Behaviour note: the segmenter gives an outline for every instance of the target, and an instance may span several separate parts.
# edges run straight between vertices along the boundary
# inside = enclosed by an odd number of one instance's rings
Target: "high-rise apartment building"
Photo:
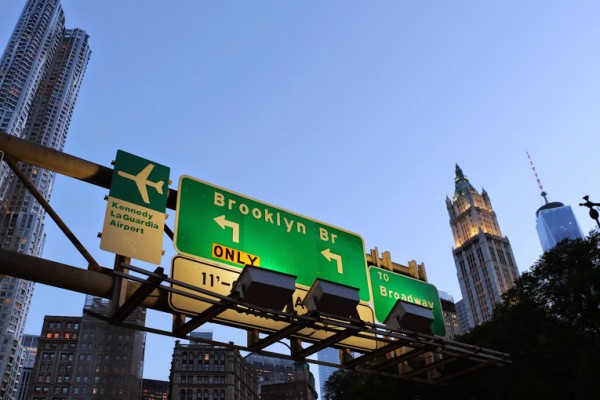
[[[77,96],[91,52],[89,48],[87,34],[79,29],[66,29],[64,14],[59,0],[28,0],[25,5],[0,61],[0,131],[58,150],[63,149]],[[0,166],[0,246],[5,249],[37,256],[41,254],[44,241],[44,210],[22,184],[14,176],[4,162]],[[22,361],[20,344],[33,291],[34,283],[10,277],[4,277],[0,283],[0,398],[10,400],[16,398]],[[49,199],[54,179],[54,173],[29,165],[20,165],[24,172],[45,198]]]
[[[468,320],[468,329],[491,319],[495,306],[502,301],[501,295],[507,290],[512,287],[519,274],[510,243],[507,237],[503,237],[489,197],[484,189],[480,195],[473,187],[458,165],[456,165],[455,188],[453,199],[446,198],[446,203],[454,239],[453,254],[461,291]]]

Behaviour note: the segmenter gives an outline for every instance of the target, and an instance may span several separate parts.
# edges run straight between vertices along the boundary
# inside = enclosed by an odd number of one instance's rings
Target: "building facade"
[[[256,354],[250,354],[246,356],[246,360],[258,376],[258,394],[262,400],[316,400],[318,396],[315,387],[315,379],[306,362],[295,362],[291,360],[278,357],[272,357]]]
[[[38,343],[37,353],[26,398],[30,400],[52,400],[125,399],[138,400],[141,394],[145,333],[120,326],[114,326],[85,314],[81,317],[59,316],[46,316]],[[86,299],[86,308],[97,313],[104,314],[108,313],[109,301],[88,295]],[[142,325],[145,320],[145,311],[137,308],[125,321]]]
[[[456,312],[458,320],[459,330],[459,334],[464,334],[468,333],[469,329],[469,319],[467,316],[467,311],[465,305],[464,299],[462,299],[455,303]]]
[[[39,339],[39,336],[35,335],[24,334],[21,342],[21,346],[23,351],[23,366],[17,393],[17,400],[26,400],[28,386],[31,380],[31,375],[32,375],[36,357]]]
[[[453,253],[458,278],[466,312],[468,329],[487,321],[491,319],[494,309],[502,300],[501,296],[507,290],[512,287],[519,274],[510,243],[508,237],[503,237],[494,211],[489,196],[484,189],[480,195],[473,187],[458,165],[456,165],[455,188],[453,199],[445,198],[454,240]]]
[[[43,323],[42,332],[38,340],[38,348],[29,384],[26,399],[31,400],[39,400],[68,399],[72,391],[71,387],[78,344],[81,321],[81,317],[55,316],[46,316]]]
[[[171,386],[170,391],[172,400],[255,400],[259,398],[257,392],[257,376],[237,350],[232,350],[225,347],[199,343],[182,344],[178,339],[175,344],[172,360],[170,379]]]
[[[545,252],[552,248],[561,241],[567,239],[572,240],[585,238],[583,234],[572,210],[570,206],[566,206],[562,203],[558,202],[547,202],[536,211],[536,230],[538,234],[543,251]]]
[[[0,61],[0,131],[58,150],[63,150],[76,100],[90,55],[87,33],[79,29],[66,29],[64,13],[59,0],[28,0],[25,5]],[[0,246],[4,249],[40,256],[44,242],[44,210],[8,168],[7,163],[1,163],[0,171]],[[1,353],[4,357],[0,358],[0,398],[11,400],[16,399],[23,359],[20,344],[34,287],[34,283],[5,276],[0,283],[0,337]],[[20,165],[23,171],[46,199],[49,199],[54,179],[54,173],[29,165]]]
[[[84,314],[81,318],[78,347],[74,364],[74,378],[72,384],[72,391],[68,400],[107,399],[113,400],[126,399],[139,399],[142,386],[146,332],[115,325],[111,325],[92,316]],[[110,309],[110,301],[98,297],[86,296],[85,308],[99,314],[109,315]],[[125,320],[126,324],[145,325],[146,310],[141,308],[136,308]]]
[[[454,339],[454,337],[460,335],[461,331],[457,312],[457,308],[455,303],[453,297],[444,292],[440,291],[440,298],[443,315],[446,329],[446,337],[449,339]]]
[[[169,382],[167,381],[148,379],[143,379],[142,386],[142,391],[141,400],[169,400]]]
[[[339,368],[318,364],[319,383],[321,396],[325,399],[325,395],[326,391],[325,387],[326,383],[329,378]],[[330,347],[324,349],[317,352],[317,357],[319,361],[332,363],[335,364],[339,364],[340,362],[339,350]]]

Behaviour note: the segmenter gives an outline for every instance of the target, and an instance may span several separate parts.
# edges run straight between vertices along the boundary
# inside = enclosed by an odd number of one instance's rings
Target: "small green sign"
[[[257,266],[297,276],[296,284],[309,288],[317,278],[323,279],[358,288],[360,300],[370,301],[363,239],[359,235],[313,220],[190,177],[182,176],[179,181],[178,200],[175,227],[174,245],[179,253],[242,268],[246,265]]]
[[[101,249],[156,264],[161,263],[166,204],[170,169],[164,166],[123,151],[118,150],[111,182],[100,245]]]
[[[164,213],[166,210],[166,203],[168,192],[168,185],[170,168],[118,149],[115,162],[109,195],[119,199]]]
[[[371,283],[374,309],[376,318],[379,322],[384,322],[398,299],[426,307],[432,310],[434,320],[431,327],[434,335],[441,336],[445,336],[446,332],[444,318],[438,291],[434,285],[383,269],[375,267],[369,267],[369,274]]]

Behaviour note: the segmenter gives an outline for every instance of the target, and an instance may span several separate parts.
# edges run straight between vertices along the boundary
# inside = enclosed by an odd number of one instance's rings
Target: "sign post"
[[[164,225],[170,168],[123,151],[118,150],[113,173],[100,245],[101,249],[155,264],[160,264],[162,255],[162,244],[164,233]]]

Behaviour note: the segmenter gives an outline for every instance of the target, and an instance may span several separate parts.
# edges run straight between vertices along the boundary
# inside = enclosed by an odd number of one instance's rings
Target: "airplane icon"
[[[148,164],[141,172],[136,175],[129,174],[123,171],[118,171],[118,175],[131,180],[135,182],[144,202],[148,204],[150,203],[147,187],[149,186],[154,187],[159,194],[163,195],[163,189],[164,181],[153,182],[147,179],[154,167],[154,164]]]

